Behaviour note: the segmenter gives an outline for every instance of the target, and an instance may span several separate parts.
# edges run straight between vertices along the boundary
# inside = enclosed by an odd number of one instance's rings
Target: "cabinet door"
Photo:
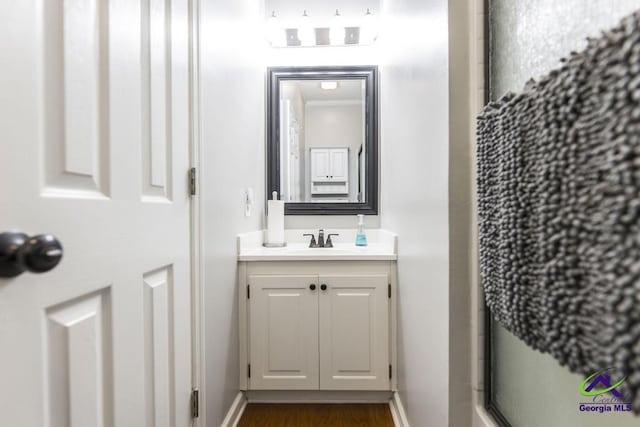
[[[298,390],[319,389],[318,372],[319,365],[318,340],[318,295],[317,276],[310,275],[288,276],[272,276],[254,275],[249,277],[250,290],[249,307],[249,327],[250,331],[249,354],[249,361],[251,368],[248,388],[257,390],[264,389],[281,389]],[[316,290],[310,290],[310,284],[316,284]]]
[[[348,182],[348,148],[341,148],[339,149],[333,149],[329,150],[329,158],[330,168],[329,175],[331,181],[342,182]]]
[[[312,181],[317,182],[326,182],[330,181],[330,166],[329,149],[310,149],[311,157],[311,177]]]
[[[390,390],[389,371],[389,316],[388,279],[387,275],[359,275],[357,276],[321,276],[319,282],[327,286],[326,290],[320,292],[319,302],[320,318],[320,388],[324,390]]]

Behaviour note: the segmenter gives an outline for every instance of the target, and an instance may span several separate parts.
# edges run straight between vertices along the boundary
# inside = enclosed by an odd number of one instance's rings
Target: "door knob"
[[[37,273],[41,273],[49,271],[58,265],[63,255],[63,248],[59,241],[53,236],[49,234],[43,234],[30,237],[24,233],[16,232],[5,232],[0,234],[0,277],[14,277],[19,275],[26,271]]]
[[[312,291],[316,289],[316,285],[314,284],[310,284],[309,288],[311,289],[309,290],[313,290]]]
[[[320,287],[322,291],[325,291],[327,289],[327,285],[325,284],[321,284],[321,287]]]

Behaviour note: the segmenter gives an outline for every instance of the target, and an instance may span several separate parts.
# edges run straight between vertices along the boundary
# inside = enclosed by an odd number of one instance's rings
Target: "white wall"
[[[264,163],[264,41],[260,31],[263,14],[260,0],[201,0],[201,53],[200,57],[202,158],[203,171],[201,193],[204,206],[204,256],[206,376],[205,392],[207,426],[219,425],[238,391],[238,343],[236,273],[236,234],[262,228],[265,174]],[[243,192],[248,187],[253,187],[256,201],[251,218],[244,218]]]
[[[303,10],[306,10],[311,20],[313,26],[322,27],[328,27],[330,20],[333,16],[337,8],[340,12],[346,25],[355,25],[364,14],[368,7],[373,14],[378,14],[379,10],[380,0],[265,0],[265,9],[269,14],[273,11],[276,11],[277,15],[283,24],[285,28],[296,27],[302,14]]]
[[[381,106],[381,149],[382,227],[399,233],[399,389],[411,426],[447,426],[449,422],[449,307],[448,184],[448,68],[447,0],[388,0],[383,3],[384,33],[379,42],[384,55],[380,70]]]

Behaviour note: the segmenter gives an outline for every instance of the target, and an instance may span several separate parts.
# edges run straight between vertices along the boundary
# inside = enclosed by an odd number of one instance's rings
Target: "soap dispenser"
[[[357,246],[367,246],[367,238],[364,231],[364,215],[359,213],[358,218],[358,222],[356,239],[355,244]]]

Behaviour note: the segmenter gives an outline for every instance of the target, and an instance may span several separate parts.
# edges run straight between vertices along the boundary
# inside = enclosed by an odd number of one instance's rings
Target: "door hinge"
[[[393,378],[392,377],[392,366],[390,363],[389,368],[389,379]]]
[[[391,283],[389,283],[388,286],[388,298],[391,298]]]
[[[247,299],[250,299],[250,285],[247,285]]]
[[[196,196],[196,168],[192,167],[189,172],[189,177],[190,195],[194,196],[195,194]]]
[[[249,363],[247,366],[247,377],[250,378],[251,378],[251,366]]]
[[[191,408],[192,418],[198,418],[199,416],[199,393],[198,389],[194,389],[192,390],[191,399]]]

